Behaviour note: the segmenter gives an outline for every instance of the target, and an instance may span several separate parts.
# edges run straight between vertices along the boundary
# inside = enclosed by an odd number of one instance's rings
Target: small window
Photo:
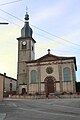
[[[33,45],[32,47],[32,52],[33,50]]]
[[[70,81],[70,68],[67,67],[63,69],[64,81]]]

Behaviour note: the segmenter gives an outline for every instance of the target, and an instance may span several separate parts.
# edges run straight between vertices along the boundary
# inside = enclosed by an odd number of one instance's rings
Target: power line
[[[67,47],[68,46],[69,47],[66,43],[66,45],[61,42],[56,40],[52,40],[51,38],[45,36],[38,33],[35,33],[38,35],[49,40],[49,41],[56,42]],[[69,49],[74,49],[74,48],[77,49],[74,47],[72,48],[72,47]],[[80,49],[76,48],[79,50],[80,50]]]
[[[51,50],[57,51],[61,53],[64,51],[64,52],[69,53],[70,51],[66,50],[68,51],[64,50],[57,50],[53,49]],[[71,51],[71,54],[72,53],[76,53],[76,51]],[[80,54],[80,52],[77,53]]]
[[[40,36],[49,40],[52,41],[59,43],[62,45],[67,46],[65,44],[61,43],[61,42],[56,40],[52,40],[52,39],[41,34],[35,32],[36,34]],[[2,17],[0,17],[2,19],[7,21],[12,24],[17,25],[18,27],[22,27],[21,26],[10,21]],[[64,52],[68,52],[70,51],[66,51]],[[73,49],[74,49],[74,48],[73,47]],[[80,50],[80,49],[79,48],[79,50]]]
[[[44,38],[49,39],[47,40],[53,41],[53,40],[51,40],[51,38],[45,36],[37,33],[35,31],[35,33]],[[51,48],[52,50],[57,51],[60,53],[62,53],[64,51],[66,53],[70,52],[70,50],[69,51],[61,50],[56,50]],[[0,18],[6,20],[12,24],[17,25],[18,27],[22,27],[21,26],[10,21],[1,17]],[[54,40],[55,43],[56,42],[61,44],[62,45],[66,46],[67,48],[67,46],[59,41]],[[71,53],[76,53],[76,51],[71,51]],[[71,47],[70,49],[71,49],[75,49]],[[45,48],[40,48],[43,49]],[[78,50],[80,50],[79,48]],[[77,53],[79,53],[78,51]],[[68,47],[69,47],[69,46],[68,45]],[[39,50],[39,47],[38,48]]]
[[[73,53],[77,55],[78,54],[80,54],[80,52],[78,51],[79,52],[71,50],[70,49],[66,51],[65,49],[61,50],[58,50],[58,48],[55,49],[54,47],[50,47],[51,51],[52,51],[65,54],[65,53],[69,54],[73,54]],[[44,50],[45,47],[46,50],[46,46],[42,46],[44,47],[38,47],[37,49],[42,50]],[[54,49],[53,50],[53,48],[54,48]],[[56,49],[57,49],[57,50],[56,51]]]
[[[17,2],[23,1],[21,0],[17,0],[15,1],[9,2],[1,4],[0,5],[1,6],[14,3]]]
[[[40,28],[30,24],[32,26],[39,30],[44,32],[54,37],[61,39],[66,42],[70,43],[74,45],[80,46],[80,45],[69,41],[63,38],[56,35],[50,33]]]
[[[35,34],[38,34],[40,36],[50,40],[50,41],[54,41],[50,39],[52,38],[46,37],[38,33]],[[21,26],[12,22],[11,22],[8,20],[4,18],[0,17],[1,18],[8,21],[13,24],[18,26],[21,27]],[[53,40],[56,42],[60,43],[62,45],[67,46],[59,41],[55,40]],[[22,22],[24,22],[24,21],[16,17],[14,17]],[[13,17],[15,16],[13,15],[12,15],[7,12],[6,13],[8,14]],[[39,28],[41,31],[43,30]],[[79,48],[78,50],[80,50]],[[3,11],[3,10],[2,9],[2,11]],[[74,49],[74,48],[73,47],[73,49]]]
[[[67,40],[63,38],[53,34],[46,31],[42,29],[31,24],[29,24],[39,30],[48,34],[52,36],[63,40],[64,41],[77,46],[80,46],[80,45]],[[13,17],[22,22],[24,21],[19,18],[5,11],[1,9],[0,10],[1,11]]]
[[[0,10],[1,11],[17,19],[18,20],[23,22],[24,21],[15,16],[1,9]]]
[[[2,17],[0,17],[2,19],[7,21],[12,24],[17,25],[15,26],[21,27],[21,26],[8,20]]]
[[[59,43],[62,45],[66,46],[68,46],[64,44],[59,41],[55,40],[52,40],[52,39],[41,34],[35,32],[35,34],[36,34],[40,36],[49,40],[52,41]],[[0,17],[2,19],[7,21],[12,24],[17,25],[18,27],[22,27],[21,26],[10,21],[4,18]],[[72,48],[71,47],[71,49],[72,49]],[[74,48],[73,47],[73,49],[74,49]],[[79,50],[80,50],[80,49],[79,48]],[[68,52],[69,52],[69,51],[68,50]]]

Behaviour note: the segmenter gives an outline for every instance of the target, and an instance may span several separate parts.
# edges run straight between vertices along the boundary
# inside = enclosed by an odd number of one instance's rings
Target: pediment
[[[43,56],[38,59],[30,61],[26,61],[26,63],[38,63],[42,62],[53,61],[64,60],[68,60],[73,59],[75,66],[75,70],[77,71],[76,58],[74,57],[63,57],[50,54],[47,54]]]
[[[43,61],[49,61],[54,60],[52,61],[59,60],[62,58],[51,54],[47,54],[36,60],[37,61],[42,62]]]

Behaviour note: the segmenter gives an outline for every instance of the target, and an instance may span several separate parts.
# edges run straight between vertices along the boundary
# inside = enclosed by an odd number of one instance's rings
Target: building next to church
[[[76,91],[76,84],[75,86],[76,78],[76,73],[77,69],[76,62],[76,58],[74,57],[67,57],[57,56],[50,53],[50,49],[48,49],[48,53],[43,56],[40,58],[36,60],[35,59],[35,45],[36,41],[33,39],[32,34],[33,32],[30,26],[29,25],[29,16],[27,12],[26,13],[25,18],[25,22],[24,26],[21,30],[21,37],[17,38],[18,42],[18,64],[17,81],[17,90],[19,94],[34,94],[39,93],[37,94],[42,94],[44,93],[47,97],[50,93],[61,92],[70,92],[75,93]]]
[[[6,75],[6,73],[2,74],[0,72],[0,95],[2,95],[4,97],[8,97],[10,93],[11,94],[15,94],[16,92],[16,87],[17,83],[16,85],[17,81],[17,80],[13,78]]]
[[[0,76],[0,103],[3,99],[3,78],[4,77]]]

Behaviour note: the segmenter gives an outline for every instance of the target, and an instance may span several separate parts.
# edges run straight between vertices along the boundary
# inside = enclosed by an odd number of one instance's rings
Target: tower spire
[[[33,31],[32,30],[30,26],[29,25],[29,18],[28,11],[27,13],[28,8],[26,8],[26,12],[25,16],[24,20],[25,18],[25,23],[23,28],[21,30],[21,37],[30,37],[31,39]]]

